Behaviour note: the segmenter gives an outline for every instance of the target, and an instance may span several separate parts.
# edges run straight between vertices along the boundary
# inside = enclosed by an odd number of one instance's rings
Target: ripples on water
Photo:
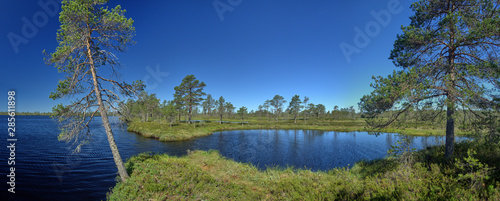
[[[387,150],[400,138],[395,134],[369,135],[365,132],[353,132],[349,133],[306,130],[254,130],[217,132],[210,136],[188,141],[166,143],[142,137],[126,131],[116,118],[112,118],[112,126],[118,148],[124,160],[134,155],[145,152],[165,153],[178,156],[186,154],[186,150],[201,150],[218,149],[223,156],[241,162],[249,162],[262,169],[271,166],[291,166],[316,170],[327,170],[337,167],[345,167],[363,159],[369,160],[386,156]],[[92,143],[82,147],[81,153],[74,154],[68,144],[57,140],[58,131],[57,122],[46,116],[16,116],[16,123],[17,138],[16,147],[16,194],[12,198],[12,194],[7,192],[7,177],[3,176],[1,197],[13,200],[105,200],[107,191],[115,185],[116,169],[105,133],[100,118],[96,118],[91,125],[91,131],[94,137]],[[443,137],[411,137],[413,147],[420,149],[428,145],[433,145]],[[7,175],[9,171],[7,160],[9,153],[7,148],[2,146],[0,156],[3,160],[0,164],[0,171],[2,175]],[[3,144],[8,145],[6,129],[1,131]],[[0,116],[0,124],[7,125],[7,116]]]

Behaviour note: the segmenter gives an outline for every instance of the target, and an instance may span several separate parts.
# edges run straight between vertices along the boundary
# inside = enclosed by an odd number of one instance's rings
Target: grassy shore
[[[129,123],[127,130],[138,134],[147,137],[155,138],[161,141],[174,141],[187,140],[198,137],[206,136],[218,131],[231,130],[266,129],[302,129],[313,130],[336,131],[344,132],[357,131],[396,133],[403,133],[407,135],[424,136],[444,135],[444,129],[435,126],[424,124],[415,124],[409,127],[403,128],[399,127],[389,127],[381,129],[374,129],[369,127],[366,123],[364,119],[350,120],[317,120],[306,123],[299,121],[295,123],[291,120],[282,120],[278,122],[263,120],[252,119],[244,121],[248,123],[242,125],[238,123],[228,123],[220,124],[214,121],[193,124],[179,123],[175,124],[171,127],[167,122],[133,122]],[[466,135],[466,133],[458,130],[456,132],[457,135]],[[228,121],[238,121],[235,118]]]
[[[444,146],[438,146],[430,148],[408,155],[404,158],[389,158],[366,162],[359,162],[350,169],[336,169],[314,172],[307,170],[288,168],[284,169],[272,168],[263,171],[250,164],[239,163],[222,157],[217,151],[194,151],[183,157],[176,157],[165,155],[153,155],[143,154],[130,158],[126,164],[127,169],[131,177],[124,182],[119,182],[108,195],[108,200],[295,200],[364,200],[368,199],[383,200],[500,200],[500,192],[499,171],[500,163],[500,150],[498,144],[488,145],[477,142],[464,142],[456,145],[456,159],[451,162],[443,158]],[[468,152],[472,149],[478,153]]]
[[[475,140],[456,143],[454,159],[448,161],[444,157],[444,146],[435,146],[416,152],[406,152],[398,157],[392,157],[371,161],[359,161],[351,169],[338,168],[327,171],[314,171],[291,168],[271,168],[260,170],[252,164],[240,163],[223,157],[216,151],[193,151],[182,157],[163,155],[140,154],[129,159],[125,165],[131,177],[124,182],[120,182],[108,193],[107,200],[372,200],[500,200],[500,144]],[[214,122],[190,124],[177,124],[170,127],[168,123],[150,122],[131,122],[127,130],[164,141],[184,140],[209,135],[213,132],[224,130],[263,129],[311,129],[333,131],[365,131],[403,133],[411,135],[443,135],[444,131],[439,128],[426,125],[415,125],[405,128],[397,128],[393,127],[380,130],[368,129],[363,119],[354,121],[350,120],[330,120],[312,121],[308,123],[288,121],[273,122],[252,120],[247,124],[228,123],[220,124]]]

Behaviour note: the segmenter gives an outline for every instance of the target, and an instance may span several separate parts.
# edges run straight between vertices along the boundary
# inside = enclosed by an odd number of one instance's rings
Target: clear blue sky
[[[126,16],[133,19],[136,30],[135,45],[129,47],[128,51],[117,55],[123,67],[120,71],[122,81],[146,80],[148,85],[147,92],[154,93],[163,100],[173,98],[174,89],[186,75],[193,74],[200,80],[206,83],[205,92],[216,98],[222,96],[237,107],[246,106],[251,110],[277,94],[282,95],[289,102],[294,94],[310,97],[310,102],[324,104],[329,111],[336,105],[340,107],[356,106],[360,98],[371,91],[372,76],[386,76],[396,69],[388,57],[401,25],[408,25],[412,13],[409,7],[412,1],[404,0],[367,0],[345,1],[319,0],[310,1],[302,0],[215,0],[178,0],[124,1],[110,0],[109,7],[119,4],[127,11]],[[53,67],[44,64],[42,50],[53,52],[57,46],[56,33],[59,26],[58,15],[51,16],[52,6],[41,6],[34,0],[4,1],[0,5],[1,65],[2,73],[0,103],[5,111],[7,107],[7,90],[16,89],[18,111],[33,111],[48,112],[55,105],[70,100],[52,100],[47,97],[56,88],[58,80],[64,77]],[[340,45],[354,51],[347,59]],[[370,11],[380,14],[378,21]],[[39,0],[51,4],[57,0]],[[224,7],[233,11],[221,12]],[[355,32],[357,26],[362,34]],[[215,1],[218,6],[219,12],[214,6]],[[36,27],[35,32],[29,27]],[[154,73],[158,69],[161,73]]]

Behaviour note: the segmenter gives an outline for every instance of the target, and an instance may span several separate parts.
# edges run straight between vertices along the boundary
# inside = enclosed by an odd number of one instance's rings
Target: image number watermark
[[[7,141],[8,146],[6,146],[9,152],[9,157],[7,162],[9,169],[9,174],[6,175],[8,179],[7,184],[9,185],[8,192],[15,193],[16,183],[15,184],[16,178],[15,170],[16,144],[17,140],[16,135],[16,123],[15,118],[16,104],[15,91],[8,91],[7,96],[8,94],[8,101],[7,106],[8,110],[7,125],[8,135]]]

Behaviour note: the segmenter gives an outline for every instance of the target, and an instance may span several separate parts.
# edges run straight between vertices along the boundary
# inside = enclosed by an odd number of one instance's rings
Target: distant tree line
[[[33,112],[17,112],[16,110],[15,114],[17,115],[28,116],[51,116],[55,114],[52,112],[41,112],[37,111]],[[108,116],[114,116],[119,115],[116,111],[108,111]],[[8,112],[6,111],[0,111],[0,115],[8,115]],[[101,116],[101,114],[99,113],[97,113],[93,116]]]
[[[154,93],[150,94],[143,90],[136,99],[129,99],[119,104],[119,112],[125,121],[137,121],[141,122],[156,121],[162,121],[166,120],[171,125],[175,123],[182,122],[189,124],[194,122],[192,118],[199,118],[198,120],[210,121],[213,117],[222,124],[224,118],[231,119],[239,119],[243,120],[250,117],[271,121],[288,120],[293,119],[296,124],[298,119],[303,119],[306,124],[308,120],[331,119],[347,119],[354,120],[359,117],[353,106],[346,108],[340,108],[336,106],[329,112],[323,104],[318,104],[310,103],[307,96],[302,98],[298,95],[293,96],[288,106],[285,105],[287,102],[283,96],[276,95],[271,99],[265,100],[263,104],[258,106],[257,110],[248,111],[247,107],[243,106],[237,109],[232,103],[227,101],[221,95],[218,99],[214,99],[211,94],[207,94],[203,91],[206,84],[196,79],[195,75],[188,75],[182,81],[180,85],[175,87],[174,99],[161,101]]]
[[[52,115],[52,112],[41,112],[35,111],[37,112],[15,112],[16,115],[24,115],[29,116],[27,115],[36,116],[48,116]],[[1,110],[0,115],[8,115],[8,112],[6,111],[2,111]]]

